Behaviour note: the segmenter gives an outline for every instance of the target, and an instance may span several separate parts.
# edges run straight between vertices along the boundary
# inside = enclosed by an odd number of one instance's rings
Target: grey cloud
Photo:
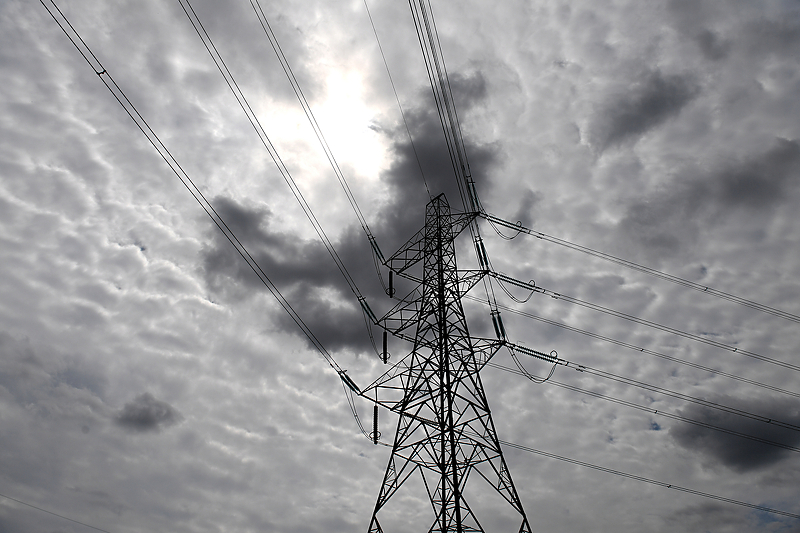
[[[737,209],[772,217],[775,207],[787,201],[800,183],[800,145],[796,140],[777,139],[769,149],[741,161],[726,165],[706,174],[694,175],[688,170],[667,188],[631,204],[619,226],[626,239],[631,239],[657,254],[676,252],[682,242],[695,240],[703,225],[719,224]]]
[[[683,424],[670,428],[669,435],[681,446],[701,454],[713,463],[720,463],[738,472],[757,470],[774,464],[786,458],[791,452],[786,449],[693,425]],[[800,432],[696,405],[692,405],[680,411],[681,415],[706,423],[725,428],[762,439],[790,446],[800,446]],[[800,405],[797,401],[778,399],[765,399],[745,401],[727,397],[723,397],[712,400],[717,403],[734,406],[759,415],[795,425],[800,427]]]
[[[730,50],[730,42],[723,39],[716,33],[710,30],[706,29],[700,32],[696,35],[695,40],[704,56],[708,59],[715,61],[723,59],[727,56]]]
[[[521,222],[523,226],[532,227],[534,222],[532,211],[542,199],[542,195],[529,189],[522,196],[520,202],[520,206],[517,212],[512,218],[512,220]]]
[[[707,59],[716,61],[727,58],[734,48],[748,56],[762,56],[767,55],[790,56],[797,53],[800,45],[800,20],[796,13],[792,17],[789,10],[782,13],[783,18],[778,20],[771,18],[770,14],[754,9],[757,5],[750,2],[736,2],[722,3],[705,0],[671,0],[668,5],[668,10],[678,31],[697,43],[700,50]],[[730,13],[738,13],[739,17],[731,18]]]
[[[47,386],[50,377],[45,368],[44,362],[36,355],[27,341],[21,342],[4,332],[0,332],[0,388],[7,390],[20,404],[28,404],[36,402],[36,395],[39,389]]]
[[[600,110],[590,126],[590,139],[600,152],[610,147],[628,142],[634,142],[641,136],[679,114],[681,110],[699,94],[699,88],[691,77],[676,75],[663,75],[659,70],[649,73],[640,80],[634,83],[627,92],[616,96],[600,106]]]
[[[762,19],[748,23],[744,29],[744,42],[748,52],[759,54],[765,54],[788,55],[797,53],[800,42],[800,20],[787,18],[783,20],[777,21],[766,19]]]
[[[93,412],[103,412],[102,404],[99,400],[104,391],[106,383],[104,376],[80,357],[71,357],[57,356],[57,363],[52,362],[55,354],[37,354],[28,339],[19,340],[4,332],[0,332],[0,390],[6,389],[18,404],[32,408],[43,414],[59,413],[60,416],[82,416],[82,406],[89,406]]]
[[[777,139],[773,147],[764,153],[744,162],[740,167],[728,170],[718,176],[716,185],[712,181],[712,195],[717,196],[723,204],[759,210],[767,209],[783,199],[791,186],[796,186],[800,181],[800,144],[795,140]]]
[[[413,140],[413,144],[409,141],[405,129],[398,127],[388,133],[392,143],[393,163],[382,178],[394,193],[384,212],[383,235],[390,243],[389,249],[393,250],[418,229],[424,219],[424,207],[428,200],[422,173],[432,196],[445,192],[452,209],[462,209],[457,186],[442,133],[441,126],[428,90],[423,90],[422,97],[423,104],[406,112],[406,117]],[[498,145],[480,145],[465,136],[466,151],[469,158],[470,170],[479,194],[491,185],[490,171],[498,164],[500,151]],[[484,76],[478,71],[467,76],[456,73],[450,76],[451,87],[455,99],[460,102],[459,112],[464,116],[485,97],[486,89]]]
[[[479,71],[468,75],[458,72],[449,76],[450,85],[454,100],[456,109],[465,110],[471,108],[479,103],[487,97],[487,90],[486,81],[484,77]]]
[[[233,231],[323,344],[331,350],[349,348],[358,352],[371,351],[370,339],[366,332],[360,306],[322,243],[317,240],[303,241],[290,234],[276,232],[270,224],[272,213],[267,207],[243,205],[229,198],[219,197],[214,200],[215,208]],[[380,218],[370,224],[384,254],[388,256],[416,232],[424,222],[424,207],[428,200],[425,181],[433,197],[444,191],[454,211],[461,208],[458,191],[438,117],[432,105],[428,107],[411,108],[405,114],[414,142],[413,148],[404,128],[382,129],[392,142],[393,162],[382,178],[393,194],[380,211]],[[215,293],[235,298],[246,297],[250,289],[261,287],[260,282],[222,236],[216,230],[212,237],[214,243],[203,251],[204,273],[208,284]],[[371,305],[389,302],[375,277],[371,248],[360,228],[354,225],[342,230],[339,234],[327,229],[339,256]],[[490,170],[499,158],[497,146],[479,145],[465,138],[472,174],[479,191],[489,185]],[[451,81],[454,97],[463,102],[462,112],[467,112],[485,96],[485,81],[479,72],[469,76],[453,75]],[[297,327],[286,313],[280,313],[277,320],[290,331],[297,331]],[[229,284],[230,279],[247,285],[248,292]]]
[[[104,377],[96,372],[96,369],[90,367],[81,361],[75,361],[62,370],[58,372],[55,378],[57,382],[63,383],[75,389],[83,389],[89,391],[94,395],[98,397],[103,397],[106,385],[106,381]]]
[[[118,425],[132,432],[157,432],[164,428],[180,423],[184,418],[176,409],[165,402],[158,400],[147,392],[138,396],[132,401],[126,404],[117,414],[114,419]]]
[[[714,5],[710,2],[701,0],[670,0],[667,5],[669,11],[682,28],[694,28],[708,21],[709,18],[713,16]]]
[[[731,506],[712,502],[701,503],[701,504],[684,507],[668,515],[665,520],[672,530],[695,531],[705,531],[712,530],[718,532],[741,532],[745,518],[744,512],[737,512],[731,509]]]
[[[726,58],[730,50],[731,42],[720,36],[719,32],[713,30],[708,27],[713,21],[720,19],[720,14],[715,12],[716,5],[709,2],[693,0],[671,0],[668,4],[668,10],[672,17],[677,30],[696,43],[699,49],[706,59],[716,61]]]
[[[360,309],[349,287],[321,241],[302,241],[295,236],[275,231],[270,224],[272,215],[268,208],[242,205],[227,197],[214,198],[215,209],[248,250],[255,260],[319,339],[329,349],[335,350],[345,347],[351,347],[359,351],[369,348],[369,339],[364,328]],[[219,232],[212,233],[213,244],[203,251],[203,269],[207,283],[214,293],[233,299],[243,298],[265,287]],[[337,252],[353,277],[358,280],[375,278],[368,271],[372,266],[370,246],[358,228],[348,228],[335,243]],[[289,331],[300,332],[289,315],[281,311],[277,316],[278,322]],[[375,282],[358,287],[373,300],[383,294]]]

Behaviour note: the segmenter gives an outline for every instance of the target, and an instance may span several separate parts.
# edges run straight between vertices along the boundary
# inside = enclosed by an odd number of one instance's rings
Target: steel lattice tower
[[[377,402],[399,414],[399,421],[389,461],[369,526],[369,533],[383,532],[379,519],[379,513],[404,482],[417,471],[422,477],[436,517],[428,532],[450,533],[484,532],[464,496],[464,487],[475,472],[504,498],[521,517],[519,532],[530,532],[530,527],[502,454],[479,372],[502,345],[501,340],[470,337],[461,297],[485,275],[486,271],[459,271],[456,264],[455,239],[476,218],[474,213],[452,214],[444,195],[439,195],[426,206],[425,226],[386,262],[392,271],[420,283],[416,290],[378,322],[398,337],[411,338],[407,331],[416,327],[411,354],[367,389],[390,391],[401,397],[395,401]],[[409,273],[409,268],[422,262],[422,279]]]

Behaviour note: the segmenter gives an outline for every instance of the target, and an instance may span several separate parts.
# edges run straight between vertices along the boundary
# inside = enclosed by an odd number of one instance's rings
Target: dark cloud
[[[744,29],[744,43],[749,52],[757,54],[791,55],[797,53],[800,46],[800,20],[788,18],[780,21],[770,20],[766,18],[749,22]]]
[[[534,222],[532,211],[542,199],[542,195],[529,189],[522,196],[520,200],[520,206],[517,212],[512,218],[512,220],[521,222],[523,226],[532,227]]]
[[[730,50],[730,42],[723,40],[713,31],[706,29],[698,33],[695,39],[701,51],[706,58],[715,61],[723,59],[727,56]]]
[[[386,205],[381,229],[384,239],[390,243],[389,249],[395,249],[418,229],[424,219],[424,207],[428,200],[425,181],[432,197],[444,192],[453,210],[463,209],[449,156],[442,132],[442,127],[432,101],[406,111],[406,117],[413,140],[413,146],[404,128],[398,127],[386,133],[390,136],[393,162],[382,178],[391,189],[392,195],[390,202]],[[464,139],[471,172],[479,194],[491,185],[490,171],[499,161],[499,147],[495,145],[483,145],[475,143],[468,136]],[[450,76],[451,87],[454,97],[459,104],[459,112],[464,116],[486,96],[486,83],[480,71],[467,76],[456,74]],[[421,92],[421,101],[426,102],[431,98],[429,89]]]
[[[722,37],[719,32],[709,28],[714,21],[720,19],[720,14],[715,11],[720,7],[709,2],[694,0],[671,0],[667,5],[668,11],[671,15],[676,28],[681,34],[695,42],[705,58],[714,61],[718,61],[726,58],[730,51],[731,45],[730,41]]]
[[[746,512],[733,510],[730,505],[711,502],[705,502],[700,504],[685,507],[677,510],[666,517],[665,522],[669,525],[671,530],[694,531],[741,532]]]
[[[138,395],[133,401],[126,404],[117,414],[114,419],[117,424],[127,430],[138,433],[149,432],[157,432],[164,428],[180,423],[184,418],[176,409],[165,402],[158,400],[148,392]]]
[[[216,210],[270,279],[279,289],[326,348],[333,350],[349,347],[358,351],[366,350],[370,346],[359,304],[322,242],[318,240],[302,240],[293,235],[274,230],[271,224],[272,213],[266,207],[242,205],[229,198],[219,197],[213,200]],[[253,294],[252,290],[266,290],[263,284],[219,232],[213,232],[213,244],[203,251],[204,273],[208,284],[215,293],[231,299],[241,299]],[[359,228],[352,227],[345,230],[333,244],[351,276],[358,280],[374,280],[370,247]],[[359,288],[373,301],[384,294],[379,285],[374,281],[370,284],[359,283]],[[281,311],[277,316],[278,322],[289,331],[300,332],[288,313]]]
[[[372,350],[359,304],[322,243],[318,240],[303,241],[291,234],[275,231],[271,225],[272,212],[264,206],[246,206],[224,196],[214,199],[215,208],[228,225],[322,343],[330,350],[349,349],[359,352]],[[424,224],[424,207],[429,200],[427,190],[432,197],[445,192],[453,210],[462,209],[458,190],[438,116],[432,106],[412,108],[405,113],[413,139],[413,147],[403,126],[383,131],[391,140],[392,164],[381,178],[391,190],[390,198],[382,207],[378,218],[371,226],[385,256],[389,256]],[[212,244],[203,251],[205,280],[215,293],[235,298],[245,297],[253,288],[264,287],[222,235],[215,231]],[[381,305],[390,303],[375,275],[371,248],[361,229],[354,225],[337,231],[325,228],[346,268],[377,314]],[[465,141],[472,174],[479,191],[489,185],[491,168],[497,161],[498,147],[475,144],[467,137]],[[451,76],[452,91],[465,114],[486,95],[485,81],[479,72],[468,76],[458,74]],[[277,319],[289,331],[297,331],[297,327],[287,313],[281,313]],[[535,196],[527,195],[520,210],[529,209],[535,202]],[[244,291],[238,282],[249,288]]]
[[[456,109],[465,110],[469,109],[483,101],[487,96],[487,87],[485,78],[480,72],[476,72],[469,75],[457,72],[455,74],[448,76],[453,97]]]
[[[788,201],[800,182],[800,144],[795,140],[777,139],[771,147],[765,151],[705,174],[693,175],[691,171],[686,171],[667,188],[630,205],[625,216],[619,226],[625,237],[658,254],[676,252],[683,242],[695,240],[703,225],[719,224],[739,210],[771,217],[776,206]]]
[[[783,200],[789,188],[800,183],[800,144],[795,140],[777,139],[773,147],[767,151],[745,162],[738,168],[733,168],[719,175],[711,184],[711,194],[718,197],[722,204],[759,210],[770,209],[774,204]]]
[[[277,232],[270,225],[272,214],[266,207],[241,205],[228,197],[216,197],[213,202],[216,211],[239,240],[244,245],[275,284],[283,288],[299,279],[314,278],[317,283],[325,285],[334,283],[326,270],[317,272],[319,263],[326,258],[326,251],[321,243],[308,243],[288,234]],[[225,283],[227,276],[244,283],[251,288],[260,286],[260,282],[244,261],[238,255],[221,233],[213,232],[213,245],[206,248],[203,253],[204,267],[207,283],[217,294],[231,289]]]
[[[682,109],[699,94],[699,88],[691,77],[675,75],[663,75],[659,70],[649,73],[635,83],[623,94],[617,95],[602,105],[590,128],[591,141],[601,152],[610,147],[628,142],[634,142],[647,132],[679,114]]]
[[[55,383],[62,383],[76,389],[84,389],[90,392],[97,397],[103,397],[107,385],[105,377],[97,372],[97,369],[80,360],[73,360],[64,368],[59,371],[54,377]]]
[[[77,403],[81,405],[91,405],[93,409],[99,409],[99,404],[94,401],[102,396],[106,385],[105,375],[79,357],[56,356],[52,353],[40,354],[35,352],[29,339],[18,339],[0,330],[0,392],[7,391],[16,402],[44,414],[58,411],[61,415],[73,413]]]
[[[751,17],[741,17],[722,31],[719,27],[721,22],[727,18],[726,11],[745,12],[754,6],[747,2],[725,4],[708,0],[670,0],[667,6],[676,28],[680,33],[697,43],[700,50],[707,59],[716,61],[728,58],[734,49],[748,56],[763,56],[768,55],[790,57],[797,54],[800,46],[800,18],[789,10],[782,12],[783,18],[777,20],[768,14],[751,12]]]
[[[31,404],[37,401],[37,394],[41,388],[46,387],[49,383],[50,377],[41,358],[35,354],[28,340],[19,341],[5,332],[0,332],[0,390],[8,391],[20,404]]]
[[[774,464],[789,456],[792,452],[783,448],[690,424],[682,424],[671,427],[668,434],[681,446],[701,454],[713,463],[720,463],[740,473],[760,469]],[[680,415],[706,423],[762,439],[790,446],[800,446],[800,431],[795,431],[775,425],[696,405],[692,405],[680,411]],[[716,403],[728,405],[800,427],[800,402],[780,399],[765,399],[745,401],[728,397],[723,397],[712,400]]]

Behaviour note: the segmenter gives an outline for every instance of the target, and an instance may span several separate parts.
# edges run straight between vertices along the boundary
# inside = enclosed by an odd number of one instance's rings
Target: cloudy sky
[[[796,0],[556,1],[434,2],[433,6],[474,177],[485,209],[508,220],[793,314],[784,319],[633,271],[530,236],[506,241],[482,226],[493,267],[519,279],[737,349],[726,350],[538,294],[519,305],[497,288],[500,304],[538,318],[503,311],[510,339],[592,368],[666,389],[667,394],[560,367],[546,385],[496,367],[482,373],[499,436],[504,441],[726,498],[800,514],[800,322],[800,7]],[[95,75],[38,1],[0,1],[0,476],[1,494],[112,532],[177,531],[365,532],[390,451],[363,438],[350,412],[338,377],[309,345]],[[363,386],[382,373],[355,300],[221,76],[177,1],[62,1],[59,6],[164,143],[342,367]],[[422,225],[427,186],[459,206],[408,4],[368,0],[413,140],[412,148],[362,1],[263,1],[264,11],[384,253],[391,254]],[[192,4],[277,150],[372,307],[380,314],[392,305],[378,283],[366,239],[247,0],[197,1]],[[534,531],[750,531],[799,532],[800,520],[678,492],[508,447],[504,453]],[[427,530],[433,517],[420,483],[414,480],[388,504],[386,524],[399,532]],[[0,497],[0,531],[90,531],[85,527]],[[517,530],[510,509],[483,490],[477,478],[471,481],[477,515],[488,530]],[[490,335],[487,308],[468,299],[465,306],[474,333]],[[468,241],[458,242],[460,267],[475,268]],[[381,432],[390,441],[397,419],[381,411]],[[686,396],[749,413],[750,418],[685,400]],[[528,359],[527,371],[543,376],[550,367]],[[395,340],[389,348],[397,359],[410,348]],[[512,359],[501,351],[493,362],[511,369]],[[614,339],[617,345],[555,324]],[[365,421],[372,408],[359,401]]]

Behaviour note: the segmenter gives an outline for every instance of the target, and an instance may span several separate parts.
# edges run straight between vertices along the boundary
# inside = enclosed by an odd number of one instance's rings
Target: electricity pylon
[[[413,352],[364,390],[365,394],[381,391],[379,403],[400,415],[391,454],[369,526],[369,533],[383,532],[378,516],[389,500],[412,474],[419,471],[436,517],[428,532],[451,533],[484,532],[464,496],[464,489],[472,474],[476,473],[504,498],[521,517],[520,533],[530,533],[530,527],[502,454],[479,372],[504,343],[503,339],[484,339],[470,336],[461,300],[462,296],[488,273],[480,270],[459,271],[456,264],[455,238],[475,220],[476,213],[452,214],[444,195],[439,195],[426,206],[425,226],[385,263],[392,272],[418,283],[417,288],[377,322],[393,335],[413,341]],[[412,274],[412,268],[422,262],[422,277]]]

